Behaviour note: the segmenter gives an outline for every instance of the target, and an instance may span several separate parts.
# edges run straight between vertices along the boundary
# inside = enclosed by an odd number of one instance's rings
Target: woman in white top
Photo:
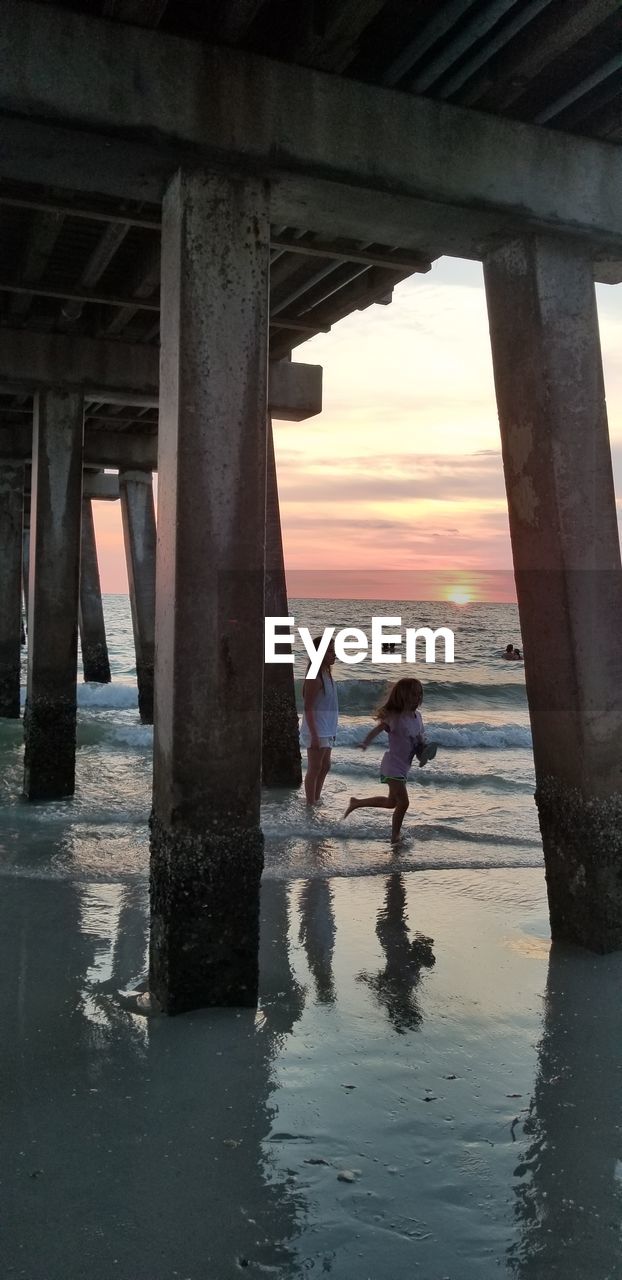
[[[320,798],[323,785],[331,763],[331,751],[336,739],[338,720],[338,710],[337,689],[330,670],[336,659],[332,641],[326,651],[318,676],[312,679],[305,679],[303,686],[303,715],[300,734],[302,744],[307,750],[307,769],[304,782],[307,804],[316,804]],[[321,640],[317,639],[313,642],[316,650]]]

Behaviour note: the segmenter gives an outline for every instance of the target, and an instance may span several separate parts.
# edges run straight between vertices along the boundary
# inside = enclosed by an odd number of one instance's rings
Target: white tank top
[[[330,674],[323,672],[324,688],[320,687],[313,705],[313,709],[318,737],[323,738],[334,738],[337,732],[338,722],[338,701],[336,685]],[[303,746],[308,747],[311,741],[311,734],[305,714],[303,713],[300,735]]]

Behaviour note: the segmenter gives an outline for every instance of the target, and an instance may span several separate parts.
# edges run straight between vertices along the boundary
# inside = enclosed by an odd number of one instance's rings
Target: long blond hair
[[[423,701],[423,687],[420,681],[414,678],[402,678],[392,686],[385,700],[374,712],[374,719],[381,721],[385,719],[388,714],[414,714]]]

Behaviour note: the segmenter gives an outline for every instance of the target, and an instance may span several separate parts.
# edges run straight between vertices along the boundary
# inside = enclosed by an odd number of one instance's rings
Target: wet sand
[[[488,1280],[498,1276],[530,1280],[609,1280],[622,1274],[621,955],[602,958],[549,945],[543,873],[532,870],[393,872],[387,856],[387,874],[344,879],[264,880],[262,907],[261,1003],[259,1011],[210,1010],[172,1020],[144,1018],[120,998],[144,973],[147,905],[144,880],[115,883],[3,875],[0,938],[3,1045],[0,1070],[1,1276],[48,1280],[230,1280],[241,1275],[282,1277],[333,1276],[338,1280]],[[432,955],[417,933],[433,938]]]

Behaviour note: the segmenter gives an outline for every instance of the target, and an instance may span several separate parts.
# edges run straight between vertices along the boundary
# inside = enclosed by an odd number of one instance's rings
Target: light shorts
[[[394,775],[388,776],[381,773],[380,776],[380,780],[383,784],[387,784],[392,781],[398,781],[406,784],[407,779],[406,776],[398,775]]]
[[[331,748],[335,745],[336,741],[336,736],[328,737],[319,737],[318,742],[319,748]],[[308,743],[306,749],[309,750],[310,748]]]

